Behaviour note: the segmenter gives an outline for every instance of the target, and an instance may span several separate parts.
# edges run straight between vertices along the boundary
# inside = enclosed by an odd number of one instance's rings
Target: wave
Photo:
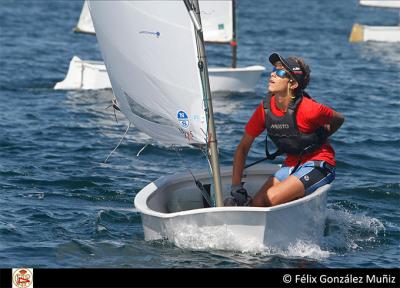
[[[368,216],[363,212],[359,213],[355,213],[338,205],[339,209],[328,209],[328,215],[326,228],[322,246],[333,253],[344,254],[353,251],[367,249],[371,246],[379,246],[381,233],[384,233],[386,229],[383,223],[377,218]]]
[[[237,253],[241,254],[245,254],[255,258],[255,262],[261,263],[267,257],[272,256],[297,259],[297,258],[321,261],[338,254],[344,254],[353,251],[373,248],[380,245],[381,239],[381,234],[385,233],[386,229],[384,224],[379,219],[365,215],[365,213],[355,213],[343,208],[337,209],[328,208],[328,212],[325,233],[320,243],[316,243],[300,240],[286,248],[282,248],[268,247],[250,239],[238,239],[223,226],[201,229],[199,234],[195,232],[198,228],[188,226],[174,236],[176,246],[182,249],[196,251],[216,251],[220,250],[226,257],[236,258]]]

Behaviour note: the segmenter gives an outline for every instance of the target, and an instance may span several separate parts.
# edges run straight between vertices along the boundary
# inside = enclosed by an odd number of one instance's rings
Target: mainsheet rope
[[[115,152],[122,142],[126,135],[131,125],[131,123],[130,121],[126,130],[121,139],[117,145],[109,154],[105,160],[104,163],[105,164],[112,154],[113,153]],[[141,149],[142,150],[138,152],[140,153],[146,146],[145,147]]]

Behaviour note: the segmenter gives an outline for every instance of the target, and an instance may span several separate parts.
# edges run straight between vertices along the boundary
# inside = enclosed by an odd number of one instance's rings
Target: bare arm
[[[336,132],[342,125],[343,124],[345,119],[341,113],[334,111],[333,110],[333,115],[329,123],[325,125],[325,128],[328,133],[328,136],[330,136]]]
[[[248,153],[253,142],[255,138],[250,135],[246,133],[245,133],[237,147],[234,157],[233,169],[232,180],[232,185],[237,185],[241,183],[242,176],[247,156]]]

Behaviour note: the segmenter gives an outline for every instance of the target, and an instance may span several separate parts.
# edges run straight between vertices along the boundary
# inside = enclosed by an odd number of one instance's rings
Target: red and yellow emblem
[[[26,288],[33,287],[33,269],[29,268],[21,268],[17,269],[13,269],[13,273],[12,277],[13,287],[20,288]]]

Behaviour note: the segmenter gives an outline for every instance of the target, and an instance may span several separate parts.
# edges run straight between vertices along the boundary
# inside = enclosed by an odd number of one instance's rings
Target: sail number
[[[189,119],[188,114],[184,111],[180,110],[182,111],[178,111],[177,115],[177,119],[179,123],[180,127],[185,128],[185,129],[189,127]]]

